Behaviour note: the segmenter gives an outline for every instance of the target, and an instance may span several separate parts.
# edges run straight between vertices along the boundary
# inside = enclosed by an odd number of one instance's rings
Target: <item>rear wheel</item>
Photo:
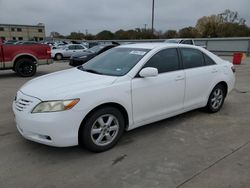
[[[215,86],[210,95],[208,101],[206,108],[207,111],[211,113],[214,113],[219,111],[223,105],[225,98],[226,94],[226,90],[224,86],[220,84],[219,84]]]
[[[56,54],[55,57],[56,60],[62,60],[63,59],[63,55],[61,54]]]
[[[24,58],[20,59],[16,62],[14,70],[19,76],[25,77],[29,77],[33,76],[36,72],[36,68],[37,68],[35,63],[33,59],[29,58]]]
[[[104,107],[94,112],[89,116],[80,130],[79,135],[79,139],[80,143],[84,145],[88,150],[96,152],[100,152],[105,151],[113,147],[118,141],[122,135],[122,134],[124,130],[124,118],[120,111],[115,108],[111,107]]]

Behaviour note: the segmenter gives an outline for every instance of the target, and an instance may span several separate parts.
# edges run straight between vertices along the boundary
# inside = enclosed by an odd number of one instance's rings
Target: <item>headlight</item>
[[[32,113],[36,113],[51,112],[55,112],[68,110],[72,108],[78,103],[80,99],[73,99],[69,100],[65,100],[53,101],[48,101],[39,103],[32,111]]]

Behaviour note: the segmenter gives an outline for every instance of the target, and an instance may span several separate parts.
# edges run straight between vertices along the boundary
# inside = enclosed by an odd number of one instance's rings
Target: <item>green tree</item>
[[[163,38],[177,38],[178,36],[178,32],[175,30],[168,30],[163,34]]]
[[[82,40],[85,39],[85,35],[83,33],[79,32],[71,32],[70,35],[66,36],[68,39],[78,40]]]
[[[212,16],[205,16],[199,19],[196,24],[196,28],[201,37],[218,37],[218,33],[220,29],[220,25],[223,23],[219,16],[215,15],[210,15]]]
[[[191,27],[186,27],[180,30],[179,31],[179,37],[184,38],[196,38],[200,36],[199,33],[196,28],[189,26]]]
[[[114,35],[111,31],[105,30],[100,32],[96,35],[96,39],[99,40],[110,40],[114,39]]]

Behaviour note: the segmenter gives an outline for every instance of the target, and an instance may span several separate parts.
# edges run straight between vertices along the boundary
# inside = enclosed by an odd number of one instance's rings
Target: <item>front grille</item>
[[[18,111],[22,111],[26,109],[32,102],[31,100],[23,99],[24,98],[20,98],[18,99],[17,99],[15,103],[15,107]]]

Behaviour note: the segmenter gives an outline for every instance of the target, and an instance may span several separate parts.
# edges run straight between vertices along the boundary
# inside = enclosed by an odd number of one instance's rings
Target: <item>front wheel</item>
[[[211,113],[214,113],[219,111],[223,105],[225,99],[226,93],[226,91],[223,85],[219,84],[220,85],[215,86],[210,95],[207,103],[206,110]]]
[[[124,118],[120,111],[115,108],[111,107],[105,107],[96,111],[90,115],[82,126],[79,133],[79,139],[80,143],[84,145],[88,150],[95,152],[100,152],[105,151],[113,147],[118,141],[122,135],[124,130]]]

